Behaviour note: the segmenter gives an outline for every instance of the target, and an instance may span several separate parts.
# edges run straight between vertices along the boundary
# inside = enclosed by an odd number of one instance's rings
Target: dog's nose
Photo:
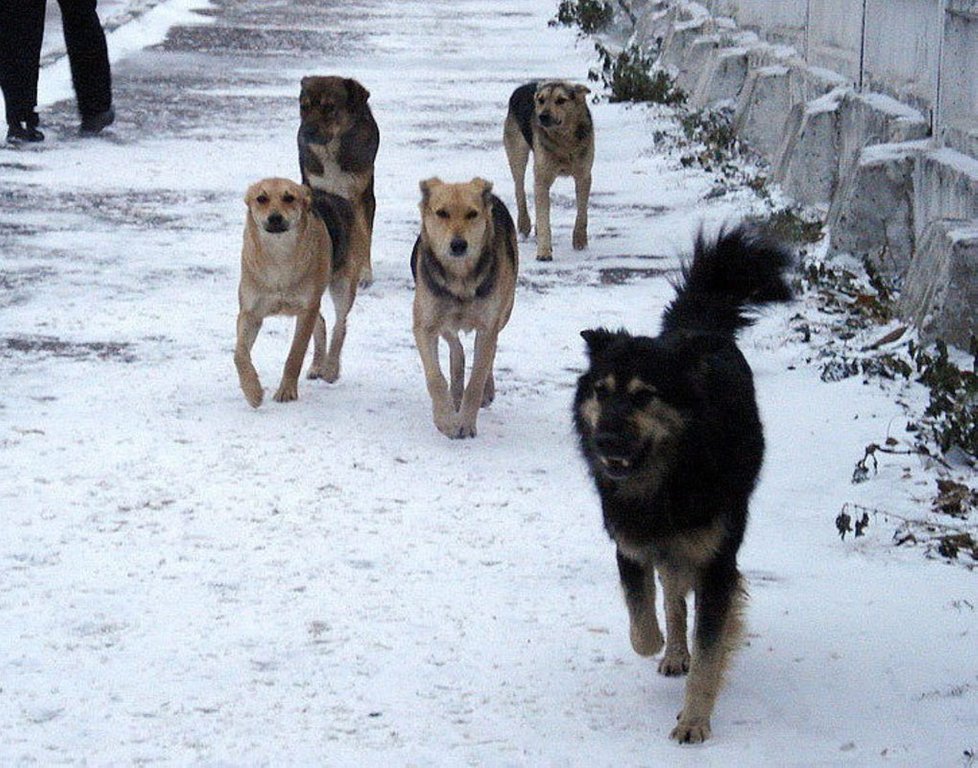
[[[540,114],[539,119],[540,123],[545,127],[549,127],[553,124],[554,120],[552,114],[546,111]]]
[[[273,233],[284,232],[287,228],[287,222],[281,213],[277,212],[272,212],[266,219],[266,230]]]
[[[459,237],[454,237],[450,244],[450,250],[453,256],[462,256],[466,253],[468,245],[466,239]]]
[[[312,122],[303,123],[300,128],[300,133],[304,139],[315,143],[320,137],[320,128],[316,123]]]

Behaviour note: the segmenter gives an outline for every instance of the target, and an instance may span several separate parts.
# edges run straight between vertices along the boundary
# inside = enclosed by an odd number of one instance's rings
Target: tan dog
[[[592,180],[591,175],[594,157],[594,135],[592,118],[586,102],[587,87],[561,81],[529,82],[517,88],[511,96],[504,128],[504,145],[514,181],[520,234],[528,237],[531,225],[526,203],[525,174],[531,149],[534,157],[534,193],[538,260],[550,261],[553,253],[550,220],[550,188],[558,176],[574,177],[577,209],[572,242],[575,250],[587,247],[588,204]]]
[[[504,204],[491,192],[493,184],[478,177],[467,183],[447,184],[436,178],[421,182],[421,230],[410,259],[416,287],[413,309],[413,331],[424,370],[436,428],[450,438],[475,437],[478,408],[489,406],[495,395],[493,367],[499,333],[508,321],[513,307],[518,266],[518,253],[514,223]],[[473,365],[468,385],[464,386],[465,354],[457,333],[476,330]],[[438,351],[439,337],[446,339],[450,353],[451,389],[441,370]]]
[[[251,351],[265,317],[272,315],[297,316],[294,337],[285,365],[281,383],[273,399],[281,403],[297,399],[297,382],[310,338],[315,331],[314,357],[309,376],[315,378],[323,375],[325,341],[325,325],[320,314],[321,297],[331,278],[332,242],[324,222],[313,210],[313,193],[309,188],[281,178],[268,178],[253,184],[246,193],[245,202],[248,207],[242,247],[236,344],[234,358],[241,388],[249,404],[257,408],[263,400],[263,392],[258,375],[251,358]]]
[[[344,198],[352,206],[353,218],[350,228],[349,258],[352,262],[355,283],[369,284],[372,280],[371,245],[376,205],[374,191],[374,164],[379,145],[379,130],[368,105],[369,93],[358,81],[349,78],[313,76],[302,78],[300,98],[300,124],[297,137],[302,182],[314,188]]]

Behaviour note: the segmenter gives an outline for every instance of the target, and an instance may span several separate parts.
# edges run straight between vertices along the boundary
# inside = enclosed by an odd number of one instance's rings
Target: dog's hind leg
[[[575,224],[573,229],[572,244],[575,250],[584,249],[588,243],[588,206],[592,180],[590,172],[586,172],[575,176],[576,209],[577,208]]]
[[[297,316],[293,341],[284,368],[282,379],[274,398],[275,402],[288,402],[296,400],[298,396],[297,385],[298,379],[309,342],[319,317],[318,306]]]
[[[730,653],[739,643],[742,630],[742,613],[745,594],[736,567],[714,564],[699,576],[696,591],[696,613],[693,651],[682,711],[670,737],[682,743],[699,743],[711,736],[710,719]]]
[[[340,358],[347,330],[347,317],[353,304],[356,294],[357,284],[346,278],[341,278],[330,285],[329,289],[335,312],[334,328],[325,361],[321,367],[321,378],[328,382],[333,383],[340,377]]]
[[[312,379],[322,378],[327,348],[326,344],[327,332],[325,320],[321,312],[317,318],[313,333],[313,342],[314,350],[312,362],[307,374],[307,378]]]
[[[636,653],[642,656],[651,656],[659,652],[663,646],[664,640],[656,618],[654,569],[651,562],[642,564],[626,556],[618,549],[616,554],[619,573],[630,620],[630,638],[632,646]]]
[[[519,233],[525,237],[529,235],[531,230],[531,223],[527,205],[525,186],[525,175],[531,150],[514,119],[507,117],[504,130],[504,144],[511,172],[514,182],[517,211],[517,228]]]
[[[464,349],[457,333],[445,333],[441,336],[448,342],[450,357],[450,390],[453,404],[456,412],[461,406],[464,390],[465,358]]]
[[[663,588],[666,623],[666,646],[664,655],[658,666],[659,673],[666,676],[681,676],[689,671],[690,656],[687,640],[687,610],[686,597],[691,587],[688,579],[678,570],[667,567],[660,567],[659,574]]]
[[[494,372],[490,370],[484,389],[481,407],[488,408],[494,400],[495,394]]]
[[[263,400],[263,392],[258,375],[251,358],[251,350],[262,325],[262,317],[245,311],[238,314],[237,325],[237,335],[234,359],[239,378],[239,383],[247,401],[252,407],[257,408]]]

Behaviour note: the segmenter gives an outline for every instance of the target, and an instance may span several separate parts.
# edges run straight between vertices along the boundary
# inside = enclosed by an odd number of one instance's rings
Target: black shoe
[[[115,115],[114,108],[110,107],[106,110],[92,115],[82,117],[79,133],[83,136],[94,136],[113,123],[115,119]]]
[[[12,124],[8,126],[8,131],[6,141],[11,144],[34,143],[43,141],[45,137],[43,133],[34,127],[25,127],[19,124]]]

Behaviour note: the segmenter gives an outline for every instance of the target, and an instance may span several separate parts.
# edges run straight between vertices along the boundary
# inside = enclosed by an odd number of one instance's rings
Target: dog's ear
[[[443,184],[439,177],[433,177],[419,182],[419,187],[422,194],[422,205],[426,205],[430,197],[431,191],[435,188]]]
[[[583,98],[592,91],[586,85],[574,85],[572,93]]]
[[[483,204],[485,208],[490,209],[492,205],[492,195],[493,183],[480,177],[476,177],[471,182],[479,188],[481,193]]]
[[[252,184],[254,185],[249,186],[244,195],[243,199],[246,206],[250,206],[254,198],[257,194],[256,185]]]
[[[370,93],[361,83],[354,79],[350,78],[345,80],[348,96],[348,102],[351,107],[357,109],[361,109],[366,106]]]
[[[615,335],[610,331],[602,327],[602,328],[582,330],[580,335],[585,341],[588,347],[588,351],[591,357],[599,355],[608,347]]]

